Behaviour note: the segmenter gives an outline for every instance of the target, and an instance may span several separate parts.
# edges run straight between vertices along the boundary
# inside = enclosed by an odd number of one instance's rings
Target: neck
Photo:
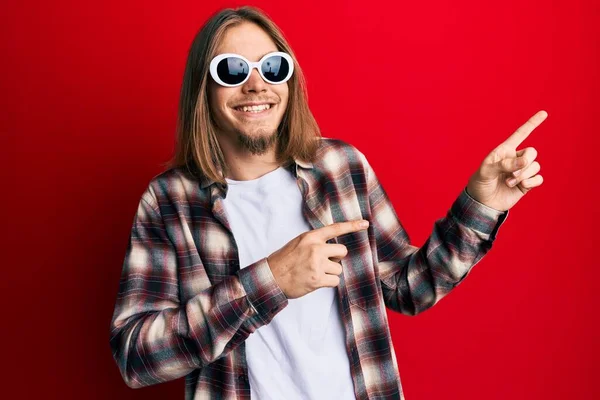
[[[276,159],[276,150],[277,146],[275,142],[265,153],[259,154],[254,154],[245,148],[239,145],[234,145],[227,141],[220,141],[220,145],[229,171],[225,178],[242,181],[256,179],[276,169],[281,165]]]

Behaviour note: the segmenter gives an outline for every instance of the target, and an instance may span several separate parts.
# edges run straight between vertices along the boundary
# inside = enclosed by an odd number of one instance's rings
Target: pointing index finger
[[[354,221],[348,221],[335,223],[318,229],[319,237],[325,241],[326,241],[335,237],[343,235],[352,232],[354,232],[366,229],[369,225],[369,222],[366,220],[356,220]],[[365,223],[365,225],[361,225],[361,223]]]
[[[546,111],[542,110],[535,114],[524,124],[515,131],[505,142],[509,147],[515,149],[528,137],[531,132],[545,120],[548,115]]]

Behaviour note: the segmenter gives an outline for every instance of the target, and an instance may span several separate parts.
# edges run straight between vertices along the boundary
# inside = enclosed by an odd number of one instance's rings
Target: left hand
[[[538,174],[541,168],[539,163],[535,161],[538,152],[532,147],[527,148],[517,151],[517,147],[528,137],[531,132],[545,120],[548,114],[544,111],[539,111],[534,115],[523,125],[519,128],[505,141],[498,146],[486,157],[478,170],[469,180],[467,187],[468,194],[480,203],[500,211],[505,211],[511,208],[527,193],[532,189],[541,185],[543,181],[542,176]],[[508,182],[514,178],[516,182],[512,185]]]

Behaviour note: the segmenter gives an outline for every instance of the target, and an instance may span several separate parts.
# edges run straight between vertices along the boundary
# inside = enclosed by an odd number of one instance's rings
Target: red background
[[[546,109],[550,116],[520,147],[536,147],[544,181],[512,209],[491,251],[456,290],[430,310],[414,318],[388,313],[406,399],[598,399],[598,296],[599,263],[596,258],[598,215],[598,121],[600,10],[598,1],[506,1],[362,2],[352,1],[284,2],[271,0],[256,2],[284,30],[307,76],[310,105],[325,136],[344,139],[362,150],[374,166],[414,244],[421,246],[485,157],[495,147],[538,110]],[[218,1],[163,4],[159,2],[8,2],[0,15],[0,113],[2,172],[2,325],[2,398],[119,399],[183,399],[183,379],[134,391],[122,382],[108,345],[109,325],[131,224],[142,191],[172,153],[178,98],[188,48],[199,27],[217,8],[242,4]],[[372,68],[387,65],[388,75],[372,75]]]

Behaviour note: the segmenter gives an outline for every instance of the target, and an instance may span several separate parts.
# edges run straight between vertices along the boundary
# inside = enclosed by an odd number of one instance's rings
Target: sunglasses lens
[[[284,81],[288,75],[290,68],[290,66],[287,60],[281,56],[272,56],[263,61],[262,66],[262,73],[266,79],[272,82],[278,83]]]
[[[220,79],[227,84],[235,85],[241,83],[245,79],[248,74],[249,67],[245,61],[239,58],[235,57],[229,57],[220,61],[217,66],[217,73]]]

